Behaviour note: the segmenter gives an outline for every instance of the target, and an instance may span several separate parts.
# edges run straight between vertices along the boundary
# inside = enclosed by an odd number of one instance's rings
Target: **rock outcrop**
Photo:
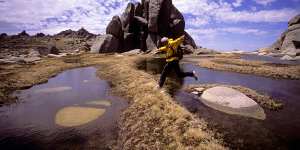
[[[63,31],[53,36],[57,37],[70,38],[91,38],[95,36],[95,35],[89,32],[86,29],[82,28],[77,31],[74,31],[70,29],[68,30]]]
[[[0,35],[0,39],[6,38],[8,35],[5,33],[1,33]]]
[[[97,37],[97,39],[96,39],[94,44],[92,45],[91,50],[92,53],[105,53],[114,52],[118,52],[119,44],[119,40],[117,38],[110,34],[108,34],[101,36]]]
[[[283,32],[279,38],[274,44],[267,48],[263,48],[258,51],[262,54],[279,53],[293,57],[299,56],[300,54],[300,14],[298,14],[298,15],[292,18],[288,23],[288,29],[284,32]]]
[[[30,36],[24,29],[22,32],[17,35],[19,37],[29,37]]]
[[[38,33],[34,36],[39,37],[44,37],[46,35],[43,33]]]
[[[111,44],[107,42],[103,42],[103,40],[96,40],[93,47],[95,48],[93,52],[125,52],[134,49],[140,49],[144,51],[156,49],[159,45],[159,42],[162,37],[177,38],[181,36],[181,35],[185,35],[185,40],[183,44],[185,48],[197,48],[197,47],[193,39],[188,33],[184,31],[185,27],[185,21],[183,16],[176,7],[172,4],[172,0],[142,0],[141,3],[128,3],[127,7],[120,17],[118,16],[114,16],[111,21],[108,25],[106,29],[106,35],[101,35],[97,38],[102,39],[107,39],[107,37],[115,40],[109,40],[115,43]],[[103,46],[100,44],[113,45],[113,46]],[[116,50],[115,44],[119,46]]]

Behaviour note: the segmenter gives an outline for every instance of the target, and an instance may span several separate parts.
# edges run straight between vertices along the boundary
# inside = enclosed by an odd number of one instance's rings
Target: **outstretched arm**
[[[166,51],[167,49],[167,47],[165,46],[161,47],[157,50],[162,51]]]
[[[185,35],[184,37],[184,35],[178,38],[172,42],[172,45],[176,47],[180,45],[184,40]]]

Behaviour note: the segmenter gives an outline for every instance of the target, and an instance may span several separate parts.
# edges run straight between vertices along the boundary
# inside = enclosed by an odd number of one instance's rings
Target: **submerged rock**
[[[219,86],[205,90],[203,93],[200,100],[206,105],[214,109],[230,114],[235,114],[248,117],[264,120],[266,116],[263,109],[253,100],[242,93],[238,91],[231,88]]]
[[[83,125],[95,120],[104,114],[106,110],[104,109],[95,108],[83,107],[65,107],[57,112],[55,118],[55,123],[58,125],[65,127],[73,127]]]
[[[34,92],[37,93],[52,93],[63,92],[67,91],[72,90],[72,87],[66,86],[62,86],[60,87],[49,88],[39,89]]]
[[[108,106],[106,107],[111,106],[111,102],[106,100],[100,100],[96,101],[92,101],[85,103],[91,105],[97,105],[106,106]]]

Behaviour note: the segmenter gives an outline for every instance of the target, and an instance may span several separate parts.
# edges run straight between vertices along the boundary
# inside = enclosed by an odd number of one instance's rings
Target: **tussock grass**
[[[266,77],[270,77],[278,79],[300,79],[300,65],[286,65],[282,66],[272,65],[269,63],[264,62],[260,61],[251,61],[235,59],[229,59],[223,58],[225,59],[219,58],[215,58],[217,59],[204,59],[200,61],[199,61],[198,65],[205,68],[214,69],[224,71],[229,71],[248,74],[253,74]]]
[[[215,133],[207,129],[207,124],[202,120],[198,120],[192,116],[192,114],[185,109],[174,102],[170,95],[160,92],[160,90],[155,89],[157,82],[152,75],[140,70],[137,70],[135,65],[136,59],[145,59],[143,58],[127,57],[126,59],[116,60],[101,66],[98,73],[102,78],[104,77],[112,82],[114,92],[130,100],[131,105],[125,111],[122,116],[119,143],[121,145],[121,149],[227,149],[221,145],[220,140],[214,138]]]
[[[193,115],[174,101],[169,94],[163,93],[154,88],[157,84],[156,77],[141,70],[137,69],[135,64],[138,59],[144,59],[144,57],[139,57],[135,56],[131,57],[117,57],[113,55],[89,54],[78,55],[79,63],[72,63],[64,62],[65,58],[46,58],[36,64],[28,65],[18,65],[0,66],[1,70],[0,75],[1,82],[0,87],[1,102],[8,102],[6,98],[15,90],[20,89],[27,88],[36,84],[46,82],[51,77],[67,69],[92,65],[98,67],[97,75],[111,82],[113,92],[128,99],[131,105],[123,112],[119,125],[120,127],[118,142],[114,148],[127,150],[136,149],[223,149],[227,149],[224,145],[220,137],[216,138],[217,133],[212,131],[207,128],[207,123],[203,120],[196,119]],[[77,59],[73,57],[71,59]]]

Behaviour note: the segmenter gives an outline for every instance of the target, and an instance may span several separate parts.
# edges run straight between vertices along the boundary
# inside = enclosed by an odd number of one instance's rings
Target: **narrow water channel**
[[[0,108],[0,148],[4,150],[13,149],[73,149],[106,149],[114,145],[118,134],[118,126],[117,124],[121,111],[127,107],[127,102],[121,98],[109,95],[109,83],[96,77],[96,68],[92,67],[85,67],[66,71],[49,80],[47,83],[34,86],[29,89],[15,92],[15,94],[20,99],[20,103],[5,106]]]
[[[231,149],[245,149],[254,150],[277,149],[300,149],[300,80],[278,80],[270,78],[247,74],[236,73],[232,72],[218,71],[210,69],[202,68],[192,63],[186,61],[182,65],[183,70],[188,71],[195,70],[200,80],[196,81],[192,78],[186,78],[180,82],[183,86],[191,84],[219,84],[238,85],[246,87],[271,96],[283,102],[284,106],[283,110],[273,111],[264,108],[266,115],[266,120],[261,120],[235,115],[229,115],[206,106],[195,95],[182,91],[180,88],[175,91],[174,99],[181,105],[201,119],[203,119],[208,123],[208,127],[216,131],[222,135],[225,142]],[[163,59],[157,58],[153,58],[140,63],[139,61],[138,68],[146,71],[152,74],[160,74],[165,63]],[[168,79],[173,81],[173,76]]]
[[[220,84],[239,85],[250,88],[269,95],[276,99],[281,100],[284,104],[284,109],[277,111],[270,111],[265,109],[266,115],[266,120],[257,120],[234,115],[230,115],[222,113],[207,107],[191,94],[180,91],[176,94],[176,100],[189,110],[210,123],[211,128],[213,128],[224,134],[227,143],[231,144],[230,147],[238,149],[300,149],[300,116],[299,118],[300,111],[300,80],[277,80],[269,78],[252,75],[229,72],[218,71],[202,68],[192,64],[187,64],[182,65],[185,70],[195,70],[199,78],[198,82],[190,78],[185,78],[183,83],[184,85],[193,84],[213,84],[217,83]]]

